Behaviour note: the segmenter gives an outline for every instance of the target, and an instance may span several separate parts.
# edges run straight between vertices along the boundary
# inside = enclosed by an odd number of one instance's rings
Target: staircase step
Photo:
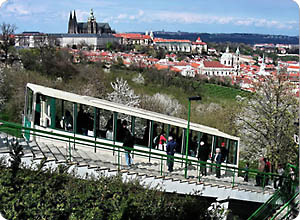
[[[41,143],[37,144],[37,145],[41,153],[47,158],[54,158],[53,154],[51,152],[47,146],[47,145],[43,143]]]
[[[48,148],[49,148],[51,152],[54,156],[58,162],[65,162],[67,159],[66,158],[57,147],[52,144],[53,145],[49,145]]]

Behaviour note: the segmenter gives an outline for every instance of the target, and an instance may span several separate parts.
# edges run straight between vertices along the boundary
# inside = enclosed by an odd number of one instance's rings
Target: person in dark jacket
[[[221,174],[220,176],[221,172],[219,171],[221,171],[220,166],[222,162],[222,157],[220,148],[216,148],[216,153],[213,157],[213,160],[216,165],[217,163],[216,168],[216,177],[219,178],[220,178]]]
[[[203,141],[200,141],[200,144],[198,152],[198,160],[202,161],[203,162],[207,162],[207,161],[209,157],[209,149],[207,145],[208,144]],[[206,176],[207,175],[207,171],[206,164],[202,164],[201,162],[200,168],[202,175]]]
[[[121,119],[117,119],[116,132],[116,140],[122,142],[124,138],[124,126],[126,129],[127,125],[127,121],[125,119],[122,123]]]
[[[169,136],[168,138],[168,142],[166,148],[167,155],[174,156],[176,147],[176,142],[174,141],[172,136]],[[167,162],[168,167],[168,171],[171,172],[173,171],[174,159],[175,158],[168,157]]]
[[[249,174],[249,163],[247,162],[245,167],[244,170],[245,170],[244,175],[244,181],[247,182],[248,182]]]
[[[134,146],[134,138],[130,131],[128,130],[127,126],[127,122],[125,119],[122,124],[123,125],[122,129],[123,139],[123,147],[133,148]],[[130,166],[132,165],[132,161],[131,154],[130,156],[131,150],[129,149],[124,149],[125,151],[125,157],[127,165]]]

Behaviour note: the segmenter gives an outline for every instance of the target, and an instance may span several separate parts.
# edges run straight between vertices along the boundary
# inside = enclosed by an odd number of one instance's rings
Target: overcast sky
[[[251,33],[274,34],[298,36],[299,29],[298,27],[299,13],[297,4],[291,0],[146,0],[37,0],[0,0],[0,22],[15,24],[17,27],[17,33],[25,31],[37,31],[47,33],[66,33],[70,10],[76,10],[78,21],[86,22],[92,7],[98,23],[99,22],[108,22],[112,28],[118,32],[133,32],[151,30],[179,31],[217,33]]]

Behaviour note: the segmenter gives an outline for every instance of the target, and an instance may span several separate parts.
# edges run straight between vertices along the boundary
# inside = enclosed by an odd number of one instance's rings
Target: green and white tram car
[[[176,151],[177,156],[185,155],[186,141],[187,120],[128,106],[92,97],[79,95],[72,93],[34,84],[28,83],[26,89],[26,96],[23,122],[23,126],[31,128],[39,129],[61,134],[72,134],[72,136],[110,143],[118,145],[122,145],[122,141],[118,137],[118,131],[122,121],[127,120],[129,129],[135,137],[135,148],[155,152],[159,152],[163,149],[155,149],[154,142],[155,137],[164,131],[167,140],[169,135],[176,139],[178,147]],[[205,136],[212,156],[216,148],[225,145],[227,151],[226,164],[237,168],[239,159],[239,138],[225,133],[213,128],[194,123],[190,123],[189,136],[188,156],[192,158],[196,158],[201,138]],[[24,136],[30,140],[29,134]]]

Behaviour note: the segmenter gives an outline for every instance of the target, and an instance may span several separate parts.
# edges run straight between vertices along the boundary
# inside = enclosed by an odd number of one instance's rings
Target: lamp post
[[[298,75],[299,73],[298,84],[298,102],[299,106],[298,111],[298,119],[300,123],[300,0],[292,0],[297,3],[299,10],[299,37],[298,35],[299,43],[298,47],[299,53],[299,68]],[[298,131],[299,129],[298,134],[298,173],[299,171],[298,175],[299,187],[300,189],[300,140],[299,142],[300,134],[300,124],[299,122]]]
[[[187,168],[188,162],[187,164],[188,156],[188,149],[189,135],[190,119],[191,103],[191,101],[194,101],[201,100],[201,97],[199,96],[195,96],[197,97],[189,97],[188,100],[188,119],[187,128],[186,133],[187,131],[186,138],[186,144],[185,146],[186,150],[185,154],[186,152],[186,156],[185,160],[186,158],[185,171],[185,178],[187,178]]]

